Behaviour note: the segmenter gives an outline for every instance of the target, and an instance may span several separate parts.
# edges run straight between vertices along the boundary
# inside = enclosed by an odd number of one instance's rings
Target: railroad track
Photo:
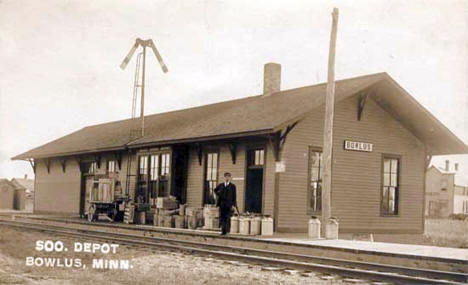
[[[344,278],[351,278],[364,279],[370,281],[383,281],[398,284],[468,284],[468,274],[463,273],[404,267],[391,265],[314,256],[240,247],[211,244],[193,241],[160,237],[144,236],[134,234],[104,231],[92,227],[76,229],[69,225],[60,226],[43,223],[38,223],[22,221],[10,221],[0,220],[0,225],[24,229],[52,233],[58,235],[104,241],[138,247],[153,248],[186,252],[202,255],[214,256],[220,258],[281,268],[338,275]]]

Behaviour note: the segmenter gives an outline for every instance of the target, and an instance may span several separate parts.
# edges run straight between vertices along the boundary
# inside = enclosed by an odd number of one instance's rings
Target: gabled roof
[[[73,133],[14,157],[12,159],[44,158],[95,152],[117,150],[150,145],[165,144],[260,134],[273,133],[287,124],[299,120],[314,109],[323,105],[325,100],[326,83],[282,91],[267,96],[254,96],[181,110],[145,116],[145,136],[136,140],[130,139],[130,130],[134,127],[138,127],[139,120],[123,120],[86,127]],[[396,118],[430,148],[433,154],[444,154],[467,153],[468,147],[454,135],[404,90],[387,73],[379,73],[337,81],[335,89],[336,103],[363,90],[371,90],[373,99]]]
[[[436,167],[435,165],[431,165],[428,169],[428,170],[433,169],[437,170],[440,173],[446,175],[453,175],[454,177],[454,185],[458,186],[467,187],[468,187],[468,174],[461,171],[447,171],[445,168],[441,167]]]
[[[34,179],[16,178],[14,178],[10,181],[13,183],[17,184],[18,186],[28,190],[34,192]]]
[[[7,179],[0,179],[0,185],[3,184],[5,184],[11,186],[13,190],[24,190],[27,189],[16,182],[12,181],[10,181]]]

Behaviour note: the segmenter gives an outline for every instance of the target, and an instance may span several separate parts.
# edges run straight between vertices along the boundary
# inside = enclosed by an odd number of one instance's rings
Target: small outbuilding
[[[25,194],[26,188],[13,181],[10,181],[6,179],[0,179],[0,209],[11,210],[24,210],[25,206]]]

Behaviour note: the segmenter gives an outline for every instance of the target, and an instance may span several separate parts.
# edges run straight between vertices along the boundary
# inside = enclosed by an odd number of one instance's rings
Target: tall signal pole
[[[134,44],[127,55],[124,59],[120,66],[121,69],[125,69],[138,47],[141,46],[143,50],[142,53],[142,61],[143,59],[142,68],[141,97],[141,107],[140,111],[141,123],[141,136],[144,137],[144,107],[145,97],[144,99],[145,91],[145,87],[146,55],[146,49],[147,47],[151,48],[159,63],[164,73],[167,73],[168,71],[167,67],[164,62],[152,39],[144,40],[137,38]],[[135,82],[137,82],[138,72],[138,63],[137,65],[137,69],[135,77]],[[134,113],[134,106],[132,106],[132,120]],[[137,87],[137,83],[135,83],[135,88]]]
[[[332,14],[332,27],[331,31],[329,52],[328,69],[328,75],[326,92],[325,115],[324,129],[323,150],[323,164],[322,187],[322,223],[324,232],[326,237],[326,226],[331,216],[331,198],[332,176],[332,163],[333,141],[333,129],[334,107],[335,87],[334,74],[336,44],[337,30],[338,16],[339,12],[337,8],[334,8]]]
[[[145,73],[146,53],[146,45],[143,45],[143,53],[142,58],[143,62],[142,63],[142,73],[141,92],[141,105],[140,109],[141,127],[141,137],[145,136],[144,135],[145,122],[144,121],[144,113],[145,93]]]

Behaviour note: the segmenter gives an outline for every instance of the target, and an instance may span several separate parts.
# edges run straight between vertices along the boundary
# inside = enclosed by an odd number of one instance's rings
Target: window
[[[463,212],[464,214],[468,214],[468,200],[464,200],[466,201],[463,201]]]
[[[249,151],[251,152],[249,159],[248,164],[250,166],[263,166],[265,161],[264,154],[264,149],[254,149]]]
[[[150,179],[151,181],[155,181],[158,179],[159,175],[159,155],[151,155],[150,164]]]
[[[148,156],[140,156],[139,167],[139,174],[143,176],[143,175],[147,175],[148,169]]]
[[[308,189],[308,208],[309,212],[317,212],[321,211],[321,204],[322,182],[322,173],[323,169],[322,156],[322,151],[317,149],[309,148],[309,173],[308,178],[309,176]]]
[[[436,201],[429,201],[429,216],[433,217],[438,216],[439,210],[438,202]]]
[[[443,179],[441,182],[441,189],[442,191],[446,191],[448,186],[448,182],[447,179]]]
[[[108,173],[115,173],[116,171],[116,161],[114,160],[111,160],[107,161],[107,169]]]
[[[207,204],[213,204],[215,203],[213,191],[216,187],[218,182],[218,153],[207,153],[206,155],[205,172],[205,190],[204,203]]]
[[[400,162],[398,158],[392,157],[383,157],[383,181],[382,190],[381,213],[384,215],[397,215],[398,213],[399,182],[399,168]]]
[[[89,167],[88,172],[90,174],[95,174],[97,169],[97,162],[92,162]]]
[[[161,154],[161,176],[164,176],[169,175],[170,171],[170,154],[168,153],[164,154]]]

